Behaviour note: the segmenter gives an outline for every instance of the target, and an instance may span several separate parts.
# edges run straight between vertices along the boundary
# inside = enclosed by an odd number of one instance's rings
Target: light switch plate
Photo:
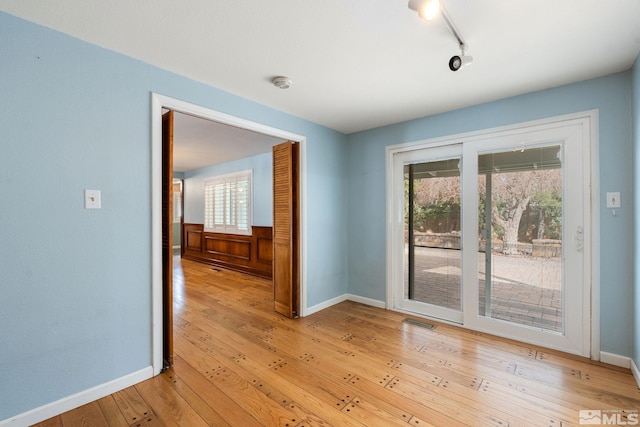
[[[606,207],[609,208],[620,208],[621,206],[620,196],[620,192],[607,192],[606,195]]]
[[[101,190],[85,190],[85,209],[101,209]]]

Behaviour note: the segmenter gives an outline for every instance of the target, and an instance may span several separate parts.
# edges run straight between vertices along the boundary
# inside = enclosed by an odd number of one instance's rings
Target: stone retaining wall
[[[453,249],[460,249],[460,233],[455,232],[451,233],[428,233],[415,231],[414,234],[414,242],[415,246]],[[560,257],[562,253],[562,245],[560,240],[550,239],[535,239],[530,243],[525,243],[519,242],[517,250],[523,254],[538,257]],[[492,249],[496,251],[502,251],[504,247],[503,241],[495,239],[492,242]],[[484,239],[480,239],[478,248],[480,252],[484,252],[486,248]]]

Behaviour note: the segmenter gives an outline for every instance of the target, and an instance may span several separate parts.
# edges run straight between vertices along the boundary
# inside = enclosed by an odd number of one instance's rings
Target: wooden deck
[[[188,261],[182,261],[183,271],[178,260],[175,276],[175,366],[164,374],[44,422],[38,426],[298,426],[520,426],[567,426],[580,424],[580,410],[626,410],[619,416],[633,418],[633,411],[640,410],[640,393],[630,372],[584,359],[442,324],[431,330],[403,320],[408,316],[351,302],[344,302],[305,318],[290,320],[274,313],[271,285],[268,281]]]

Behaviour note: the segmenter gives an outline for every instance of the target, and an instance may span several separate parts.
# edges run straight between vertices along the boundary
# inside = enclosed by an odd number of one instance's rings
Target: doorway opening
[[[163,276],[163,259],[167,258],[163,253],[163,214],[168,205],[164,199],[162,186],[163,178],[163,164],[162,117],[163,109],[183,113],[188,115],[285,140],[293,141],[299,145],[300,155],[299,175],[300,179],[299,234],[298,238],[299,246],[299,268],[300,316],[305,316],[306,299],[305,260],[306,247],[305,234],[306,218],[306,199],[305,195],[306,181],[306,137],[280,129],[275,128],[158,94],[152,93],[152,240],[152,359],[154,375],[160,373],[164,366],[163,357],[166,353],[165,342],[165,333],[168,327],[165,317],[164,322],[163,284],[166,280]]]

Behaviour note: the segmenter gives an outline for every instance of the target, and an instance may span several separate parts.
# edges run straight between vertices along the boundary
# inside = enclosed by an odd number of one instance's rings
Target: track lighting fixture
[[[472,56],[465,55],[464,52],[465,47],[462,43],[460,46],[461,51],[461,55],[455,55],[450,58],[449,62],[449,66],[450,70],[455,72],[464,66],[471,64],[473,60]]]
[[[438,13],[440,9],[440,0],[410,0],[408,6],[412,10],[416,11],[421,19],[427,21],[431,21]]]
[[[467,46],[448,13],[439,0],[409,0],[408,4],[408,8],[416,12],[420,18],[426,21],[431,21],[440,12],[449,29],[456,39],[461,50],[461,55],[455,55],[449,59],[449,67],[451,71],[457,71],[462,67],[471,63],[474,58],[465,55],[465,50]]]

